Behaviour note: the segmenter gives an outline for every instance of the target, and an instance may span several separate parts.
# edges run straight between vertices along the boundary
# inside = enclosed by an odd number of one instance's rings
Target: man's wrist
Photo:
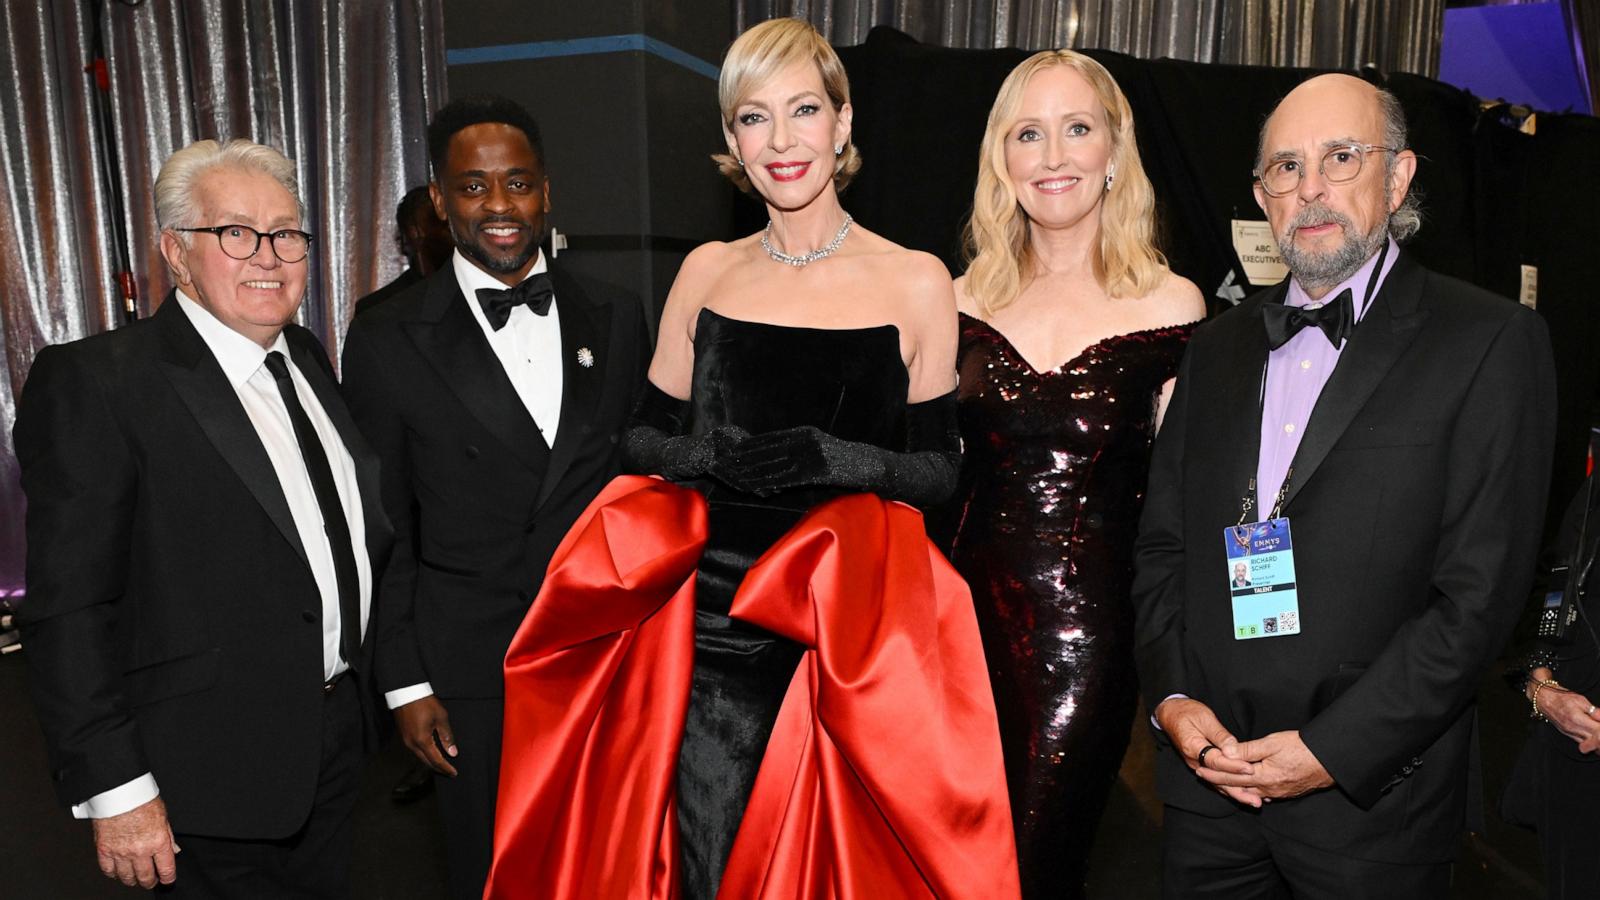
[[[126,783],[95,795],[70,808],[74,817],[80,819],[103,819],[121,815],[147,803],[160,793],[152,773],[146,773]]]
[[[384,694],[385,705],[391,711],[407,704],[433,695],[431,683],[425,681],[416,684],[389,691]]]
[[[1168,695],[1159,702],[1151,713],[1150,718],[1151,723],[1156,730],[1161,731],[1165,730],[1160,723],[1158,717],[1159,710],[1169,701],[1180,699],[1192,699],[1188,695],[1180,693],[1174,693]]]

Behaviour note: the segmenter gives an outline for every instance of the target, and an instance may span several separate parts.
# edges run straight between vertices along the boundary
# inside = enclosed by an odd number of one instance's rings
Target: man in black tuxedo
[[[524,110],[506,99],[487,97],[460,99],[439,110],[429,128],[433,201],[457,244],[450,266],[355,321],[346,341],[343,376],[353,413],[382,458],[385,505],[395,523],[396,551],[380,583],[384,604],[378,620],[378,677],[404,742],[436,772],[453,897],[480,897],[490,858],[502,729],[504,655],[540,585],[553,550],[582,510],[619,469],[618,439],[643,378],[650,350],[638,298],[596,283],[581,282],[547,261],[540,248],[550,199],[538,126]]]
[[[421,282],[436,271],[448,264],[454,246],[446,224],[434,209],[428,187],[424,185],[413,188],[406,193],[398,205],[396,214],[397,240],[408,266],[399,276],[355,302],[355,314],[359,315],[397,296],[408,288]]]
[[[274,149],[245,141],[201,141],[171,156],[155,183],[161,250],[177,285],[151,318],[121,329],[39,352],[21,398],[15,436],[28,504],[27,598],[19,616],[58,795],[79,817],[93,818],[100,868],[126,884],[172,883],[177,897],[347,897],[359,769],[377,698],[369,699],[371,643],[363,640],[374,576],[386,559],[391,533],[381,502],[378,462],[347,412],[323,348],[308,331],[290,323],[305,293],[310,236],[303,231],[292,163]]]
[[[1357,78],[1330,74],[1305,82],[1285,97],[1263,128],[1256,191],[1292,276],[1196,330],[1155,450],[1137,554],[1137,653],[1141,686],[1159,729],[1158,786],[1165,802],[1165,897],[1443,897],[1469,805],[1469,760],[1475,752],[1474,699],[1482,674],[1503,646],[1528,590],[1543,517],[1554,425],[1553,369],[1545,326],[1533,311],[1423,268],[1395,245],[1416,229],[1415,205],[1406,198],[1417,158],[1405,147],[1405,121],[1397,101]],[[1232,592],[1225,541],[1277,535],[1292,543],[1293,571],[1258,555],[1252,566],[1253,590]],[[1288,529],[1233,527],[1286,516]],[[1278,605],[1254,622],[1242,611],[1265,602]]]

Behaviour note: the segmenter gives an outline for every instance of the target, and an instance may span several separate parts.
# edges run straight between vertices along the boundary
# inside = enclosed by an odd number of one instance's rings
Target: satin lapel
[[[1227,469],[1228,490],[1242,499],[1258,468],[1261,422],[1261,392],[1269,348],[1260,308],[1267,303],[1281,303],[1287,288],[1286,282],[1265,291],[1259,300],[1247,300],[1235,313],[1219,355],[1223,369],[1221,397],[1223,401],[1217,421],[1221,423],[1221,440],[1229,455],[1230,464]]]
[[[573,280],[557,270],[552,270],[562,338],[563,387],[560,419],[556,439],[535,508],[543,505],[567,471],[588,435],[609,366],[610,307],[593,303]]]
[[[547,449],[542,436],[470,311],[450,270],[446,269],[431,280],[422,315],[417,320],[401,323],[405,332],[466,408],[523,463],[537,472],[545,465]]]
[[[1412,341],[1429,313],[1419,308],[1426,272],[1406,254],[1401,253],[1365,316],[1352,334],[1313,409],[1305,434],[1292,461],[1293,476],[1284,504],[1286,509],[1321,465],[1327,455]]]
[[[171,294],[154,315],[162,327],[164,344],[160,367],[222,458],[231,467],[304,563],[307,558],[283,490],[262,442],[236,394],[216,360]]]
[[[350,416],[337,387],[324,368],[324,362],[316,357],[322,352],[320,346],[290,338],[289,345],[293,361],[312,389],[320,405],[342,440],[354,463],[361,502],[369,560],[374,572],[381,572],[384,560],[381,551],[387,547],[393,531],[382,508],[379,461]]]

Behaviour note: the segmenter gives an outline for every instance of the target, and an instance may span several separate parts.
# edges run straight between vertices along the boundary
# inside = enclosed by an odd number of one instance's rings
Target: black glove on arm
[[[944,502],[956,488],[960,464],[961,444],[956,415],[956,392],[906,407],[906,451],[897,453],[868,443],[841,440],[810,425],[753,436],[739,444],[730,456],[712,463],[710,474],[738,489],[763,496],[788,488],[808,486],[832,486],[872,492],[886,499],[903,501],[924,508]]]
[[[674,398],[647,381],[644,394],[634,412],[622,440],[622,466],[627,473],[660,475],[670,480],[686,480],[700,477],[708,473],[714,461],[727,458],[739,443],[749,437],[748,432],[733,425],[720,426],[701,436],[688,436],[690,403]]]

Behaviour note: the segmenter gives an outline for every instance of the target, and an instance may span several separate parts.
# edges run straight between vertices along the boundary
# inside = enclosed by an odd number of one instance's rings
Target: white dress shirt
[[[561,409],[564,367],[557,297],[553,299],[547,315],[539,316],[526,306],[514,307],[505,326],[497,331],[490,326],[475,293],[478,288],[506,289],[506,285],[466,259],[458,248],[452,256],[453,271],[468,307],[521,401],[541,433],[547,447],[554,446]],[[385,692],[385,702],[390,710],[433,694],[431,683],[423,682]],[[526,278],[547,271],[547,262],[540,251]]]
[[[333,556],[316,497],[289,415],[272,373],[264,364],[269,350],[228,327],[180,290],[174,296],[222,369],[265,448],[286,499],[321,597],[324,679],[331,679],[349,668],[340,657],[341,615]],[[363,511],[354,462],[309,384],[296,366],[281,332],[270,349],[284,355],[300,402],[324,448],[346,518],[357,568],[362,633],[370,617],[372,574],[366,547]],[[77,818],[104,818],[126,812],[154,798],[158,792],[153,775],[147,774],[72,807]]]
[[[474,319],[482,330],[522,402],[543,436],[547,447],[554,446],[559,421],[564,374],[558,305],[554,297],[547,315],[540,316],[524,305],[514,307],[505,326],[497,331],[490,326],[475,292],[479,288],[507,289],[505,285],[469,261],[457,249],[452,261],[456,278]],[[527,277],[546,272],[547,264],[541,249]]]

